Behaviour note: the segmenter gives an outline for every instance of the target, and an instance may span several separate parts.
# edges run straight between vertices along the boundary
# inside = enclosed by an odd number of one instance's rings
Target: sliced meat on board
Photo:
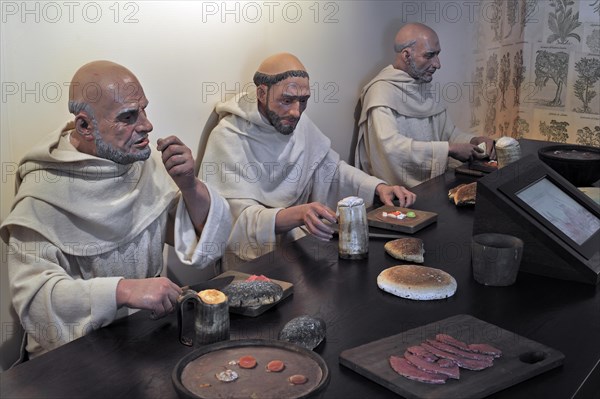
[[[425,383],[434,384],[444,384],[448,378],[446,375],[429,373],[419,369],[407,361],[405,358],[391,355],[389,359],[390,365],[395,372],[409,379]]]
[[[464,351],[454,346],[446,344],[436,340],[427,339],[427,343],[434,347],[449,353],[455,354],[467,359],[471,359],[476,360],[487,362],[493,362],[493,357],[486,355],[470,352]]]
[[[459,368],[456,364],[452,367],[442,367],[435,363],[431,363],[419,357],[412,354],[407,351],[404,355],[405,359],[418,368],[424,371],[431,373],[443,374],[453,379],[460,379],[460,374]]]
[[[469,348],[472,352],[481,353],[487,355],[493,356],[494,358],[498,358],[502,356],[502,351],[490,345],[486,344],[471,344],[470,346],[469,344]]]
[[[469,359],[462,357],[458,355],[446,352],[428,344],[429,343],[423,343],[422,346],[429,351],[439,357],[451,360],[455,362],[459,367],[470,370],[477,371],[485,369],[492,366],[494,362],[488,362],[479,360]]]
[[[413,354],[414,355],[418,356],[429,362],[436,362],[439,358],[421,346],[415,345],[417,346],[412,346],[407,348],[407,351]]]

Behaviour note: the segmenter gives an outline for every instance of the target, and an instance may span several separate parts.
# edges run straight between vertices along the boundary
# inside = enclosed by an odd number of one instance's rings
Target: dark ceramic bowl
[[[327,364],[317,353],[288,342],[272,340],[251,339],[224,341],[201,347],[189,353],[178,362],[172,373],[172,382],[180,399],[243,398],[259,397],[265,399],[287,398],[291,399],[320,398],[328,384],[330,377]],[[244,369],[230,362],[246,355],[252,355],[257,361],[257,366],[251,369]],[[238,373],[238,379],[233,382],[221,382],[214,376],[228,368]],[[269,361],[276,359],[283,361],[286,366],[282,372],[267,372],[265,368]],[[295,374],[301,374],[308,378],[306,383],[301,385],[292,385],[287,378]]]
[[[541,148],[537,152],[540,159],[565,178],[576,187],[586,187],[591,185],[600,179],[600,148],[588,146],[564,144],[566,145],[554,145]]]

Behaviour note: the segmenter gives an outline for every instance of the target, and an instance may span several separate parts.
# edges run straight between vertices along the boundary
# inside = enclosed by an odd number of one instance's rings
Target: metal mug
[[[339,257],[343,259],[365,259],[368,255],[368,225],[365,205],[363,199],[358,197],[348,197],[339,201],[337,209],[339,229]]]
[[[520,159],[521,157],[521,151],[519,142],[513,138],[508,136],[504,136],[496,141],[495,148],[497,159],[498,169],[502,168],[507,165]]]
[[[179,339],[181,343],[187,346],[195,346],[204,345],[229,339],[230,335],[230,325],[228,301],[215,304],[209,304],[204,302],[196,291],[189,289],[183,292],[179,297],[177,306]],[[193,322],[194,328],[193,337],[188,336],[184,336],[184,326],[189,325],[186,321],[193,309]]]

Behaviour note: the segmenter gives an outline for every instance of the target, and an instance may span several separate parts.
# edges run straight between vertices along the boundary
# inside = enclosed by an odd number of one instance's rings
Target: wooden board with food
[[[233,280],[229,285],[222,289],[223,293],[228,296],[230,312],[246,316],[255,317],[260,315],[293,293],[293,284],[288,282],[272,279],[265,276],[259,276],[253,275],[233,270],[229,270],[216,277],[219,278],[229,276],[234,276]]]
[[[437,221],[438,213],[386,205],[368,212],[367,217],[369,226],[402,232],[412,234]]]
[[[565,356],[559,351],[469,315],[457,315],[373,342],[343,351],[339,359],[341,364],[407,398],[419,399],[450,398],[482,398],[562,365]]]

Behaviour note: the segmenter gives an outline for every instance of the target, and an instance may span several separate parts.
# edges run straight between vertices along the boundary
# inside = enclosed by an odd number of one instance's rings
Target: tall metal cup
[[[495,147],[498,165],[498,168],[502,168],[507,165],[520,159],[521,157],[521,151],[519,142],[515,138],[504,136],[496,141]]]
[[[358,197],[348,197],[339,201],[337,210],[339,229],[339,257],[345,259],[365,259],[368,255],[368,227],[366,211],[363,199]]]

